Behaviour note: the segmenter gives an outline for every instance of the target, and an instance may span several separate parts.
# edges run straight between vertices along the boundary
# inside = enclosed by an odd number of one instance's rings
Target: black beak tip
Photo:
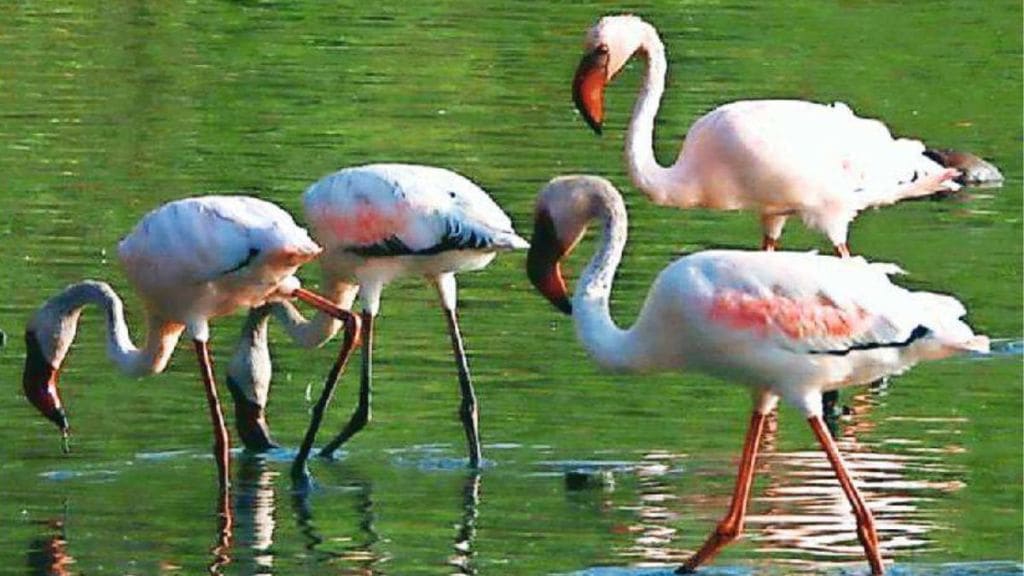
[[[65,410],[62,408],[55,408],[46,414],[46,418],[58,426],[63,434],[67,434],[69,430],[69,422]]]
[[[571,301],[567,298],[563,298],[559,300],[552,302],[560,311],[567,315],[572,316],[572,306]]]

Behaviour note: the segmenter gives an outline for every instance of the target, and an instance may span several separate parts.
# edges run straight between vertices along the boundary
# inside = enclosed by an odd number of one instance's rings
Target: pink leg
[[[229,485],[229,438],[218,396],[212,367],[212,363],[208,345],[205,341],[194,340],[195,348],[198,357],[200,370],[205,387],[214,433],[214,455],[217,462],[219,483],[222,491],[226,491]]]
[[[767,235],[764,234],[761,247],[763,251],[772,252],[776,251],[779,247],[779,243],[778,240]]]
[[[835,246],[835,253],[838,257],[845,258],[850,258],[851,254],[847,243],[843,243]]]
[[[752,414],[745,441],[732,501],[728,512],[698,551],[685,562],[675,573],[682,574],[692,573],[699,566],[709,561],[726,545],[739,537],[742,532],[746,509],[750,494],[754,470],[754,466],[767,414],[755,410]]]
[[[808,420],[815,435],[824,450],[844,492],[852,507],[857,521],[857,533],[870,565],[872,574],[877,575],[884,574],[883,562],[879,550],[878,538],[874,525],[873,516],[865,504],[859,492],[850,478],[836,446],[824,422],[820,416],[812,416]]]

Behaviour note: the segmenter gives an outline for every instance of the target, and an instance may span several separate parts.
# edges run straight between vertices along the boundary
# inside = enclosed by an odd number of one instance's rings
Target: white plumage
[[[456,273],[483,268],[501,251],[527,248],[528,244],[515,233],[510,219],[479,186],[457,173],[437,167],[402,164],[373,164],[343,169],[316,182],[304,193],[304,211],[316,239],[326,248],[320,260],[324,291],[343,308],[350,308],[358,292],[363,311],[363,374],[358,408],[345,429],[320,452],[327,456],[370,421],[371,360],[374,317],[378,314],[383,287],[397,277],[422,276],[437,287],[448,323],[462,392],[461,414],[469,446],[471,465],[478,466],[480,458],[476,403],[456,316]],[[339,323],[321,313],[307,322],[289,303],[276,308],[276,314],[296,341],[306,347],[320,346],[336,333]],[[247,383],[253,400],[267,395],[254,393],[269,386],[269,374],[255,363],[258,335],[254,330],[251,337],[243,339],[231,371],[231,381]],[[255,316],[249,324],[260,325]]]
[[[971,154],[929,151],[917,140],[893,137],[881,121],[858,117],[843,103],[827,105],[795,100],[758,100],[733,102],[717,108],[698,119],[689,130],[678,160],[668,168],[658,165],[652,150],[654,122],[662,97],[667,67],[664,47],[655,28],[636,16],[609,16],[601,19],[587,34],[584,55],[574,81],[574,97],[578,108],[592,127],[599,131],[603,118],[604,87],[634,53],[647,58],[646,77],[634,109],[627,136],[626,153],[629,171],[634,184],[656,203],[684,208],[751,209],[761,214],[765,248],[774,249],[787,217],[796,213],[810,227],[825,233],[841,255],[845,255],[848,225],[859,211],[945,190],[958,190],[958,170],[934,161],[938,160],[965,170],[970,181],[982,177],[1002,180],[998,170]]]
[[[889,264],[869,264],[861,258],[839,258],[808,253],[773,253],[718,250],[701,252],[676,260],[657,276],[635,323],[625,331],[616,326],[609,313],[609,297],[626,239],[626,211],[620,195],[608,181],[594,177],[579,176],[554,179],[541,193],[537,203],[535,231],[527,263],[531,280],[552,303],[573,316],[578,338],[592,358],[607,369],[634,372],[693,370],[748,385],[755,396],[755,411],[741,475],[746,487],[734,498],[733,518],[719,528],[734,538],[739,532],[763,418],[781,398],[806,415],[817,433],[824,431],[821,415],[821,391],[865,383],[906,370],[920,360],[940,358],[964,351],[988,352],[988,338],[976,335],[960,318],[966,313],[961,303],[949,296],[907,290],[891,283],[888,276],[899,269]],[[578,282],[570,305],[558,262],[572,250],[594,218],[603,222],[603,240]],[[881,571],[873,522],[848,479],[836,452],[834,464],[855,509],[865,538],[876,542],[865,546],[873,568]],[[685,567],[690,570],[714,555],[724,542],[716,536]],[[819,439],[832,458],[834,448],[826,431]]]

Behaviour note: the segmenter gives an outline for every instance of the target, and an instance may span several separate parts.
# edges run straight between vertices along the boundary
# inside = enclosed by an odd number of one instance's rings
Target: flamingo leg
[[[749,500],[754,471],[754,466],[767,414],[755,409],[752,414],[745,441],[732,501],[728,512],[698,551],[685,562],[675,573],[680,574],[688,574],[694,572],[696,568],[712,559],[723,547],[740,536],[742,532],[747,504]]]
[[[361,323],[357,315],[346,313],[348,315],[345,322],[344,337],[338,356],[329,373],[319,400],[313,407],[311,419],[302,443],[292,466],[291,473],[294,480],[308,484],[309,476],[306,463],[325,411],[332,397],[337,382],[345,367],[352,352],[358,343]]]
[[[198,359],[201,374],[205,388],[214,434],[214,456],[217,462],[219,483],[222,491],[226,491],[229,485],[229,437],[217,392],[208,342],[196,339],[194,343]]]
[[[362,371],[359,397],[357,406],[349,421],[339,434],[320,450],[319,457],[331,458],[334,452],[351,437],[367,425],[371,419],[372,383],[372,357],[374,316],[370,311],[364,310],[362,314]]]
[[[774,252],[779,248],[779,244],[778,239],[771,237],[767,235],[764,235],[762,241],[761,250],[769,252]]]
[[[833,439],[827,428],[826,424],[820,416],[811,416],[808,421],[818,441],[823,448],[845,494],[853,509],[854,514],[857,520],[857,533],[871,568],[872,574],[877,575],[884,574],[883,562],[879,550],[879,543],[872,515],[852,481],[847,471]]]
[[[834,248],[836,256],[843,258],[848,258],[852,255],[846,242],[840,244],[836,244]]]
[[[464,428],[467,441],[470,464],[471,468],[479,468],[481,460],[481,449],[479,437],[479,413],[477,400],[470,375],[461,333],[458,323],[455,309],[445,308],[445,312],[455,361],[458,371],[461,396],[460,415]]]

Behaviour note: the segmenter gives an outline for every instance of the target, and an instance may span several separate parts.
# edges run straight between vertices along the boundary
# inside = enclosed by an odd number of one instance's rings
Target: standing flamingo
[[[865,383],[886,375],[900,373],[922,359],[936,359],[967,350],[987,352],[988,338],[976,335],[959,318],[966,313],[961,303],[949,296],[904,290],[887,280],[895,266],[807,253],[711,250],[683,257],[664,269],[655,280],[636,322],[628,330],[618,328],[609,314],[609,295],[627,237],[626,211],[621,196],[609,182],[598,177],[579,176],[554,179],[539,195],[527,268],[531,281],[558,309],[573,316],[578,338],[594,360],[607,369],[636,372],[691,369],[749,385],[755,402],[730,510],[705,543],[677,572],[690,573],[741,534],[758,448],[766,416],[781,398],[800,410],[807,418],[854,510],[858,534],[874,574],[882,574],[883,566],[872,516],[849,476],[821,415],[821,391]],[[592,219],[603,223],[603,240],[582,275],[570,303],[559,263],[574,248]]]
[[[148,329],[147,339],[141,350],[131,341],[121,299],[107,283],[88,280],[74,284],[47,301],[30,320],[25,333],[27,352],[23,376],[24,392],[33,405],[44,415],[60,427],[65,443],[71,429],[57,388],[61,368],[76,335],[79,316],[86,304],[95,304],[105,311],[108,334],[107,348],[110,359],[128,376],[144,376],[163,372],[179,338],[186,328],[193,339],[213,423],[219,479],[222,489],[228,487],[228,436],[218,398],[210,357],[208,320],[238,309],[295,297],[346,323],[351,334],[358,335],[358,318],[301,287],[294,273],[300,265],[319,256],[321,250],[284,210],[268,202],[244,196],[206,196],[170,202],[147,214],[119,245],[118,254],[124,271],[146,306]]]
[[[371,420],[373,329],[384,285],[401,276],[423,276],[436,286],[446,318],[460,384],[461,398],[460,414],[467,440],[470,465],[478,468],[481,458],[477,401],[469,371],[456,312],[456,272],[482,269],[501,251],[526,248],[529,244],[514,232],[510,218],[472,181],[454,172],[436,167],[401,164],[374,164],[343,169],[316,182],[304,193],[304,212],[316,238],[326,249],[320,261],[327,296],[343,308],[350,308],[357,293],[362,305],[362,376],[357,407],[344,429],[319,452],[326,458]],[[231,366],[229,378],[246,389],[269,387],[269,359],[258,327],[261,311],[252,311],[251,336],[244,338]],[[320,346],[335,334],[340,324],[330,315],[318,314],[311,320],[304,319],[288,302],[273,306],[275,314],[297,342],[306,347]],[[266,393],[253,393],[241,391],[256,403],[265,403]],[[293,473],[302,478],[306,471],[293,467]]]
[[[806,225],[826,234],[839,255],[848,256],[847,233],[849,224],[860,210],[959,188],[957,181],[973,183],[998,182],[1003,178],[996,168],[970,153],[927,149],[917,140],[893,138],[883,122],[858,117],[843,103],[827,105],[795,100],[757,100],[730,102],[704,115],[691,126],[676,163],[666,168],[658,165],[653,152],[654,122],[664,89],[667,66],[664,46],[655,28],[637,16],[623,15],[603,17],[587,34],[584,55],[574,76],[573,99],[587,123],[600,135],[604,113],[604,87],[635,53],[647,58],[646,76],[633,112],[626,139],[626,156],[631,180],[657,204],[683,208],[750,209],[760,212],[764,250],[775,250],[787,217],[797,213]]]

